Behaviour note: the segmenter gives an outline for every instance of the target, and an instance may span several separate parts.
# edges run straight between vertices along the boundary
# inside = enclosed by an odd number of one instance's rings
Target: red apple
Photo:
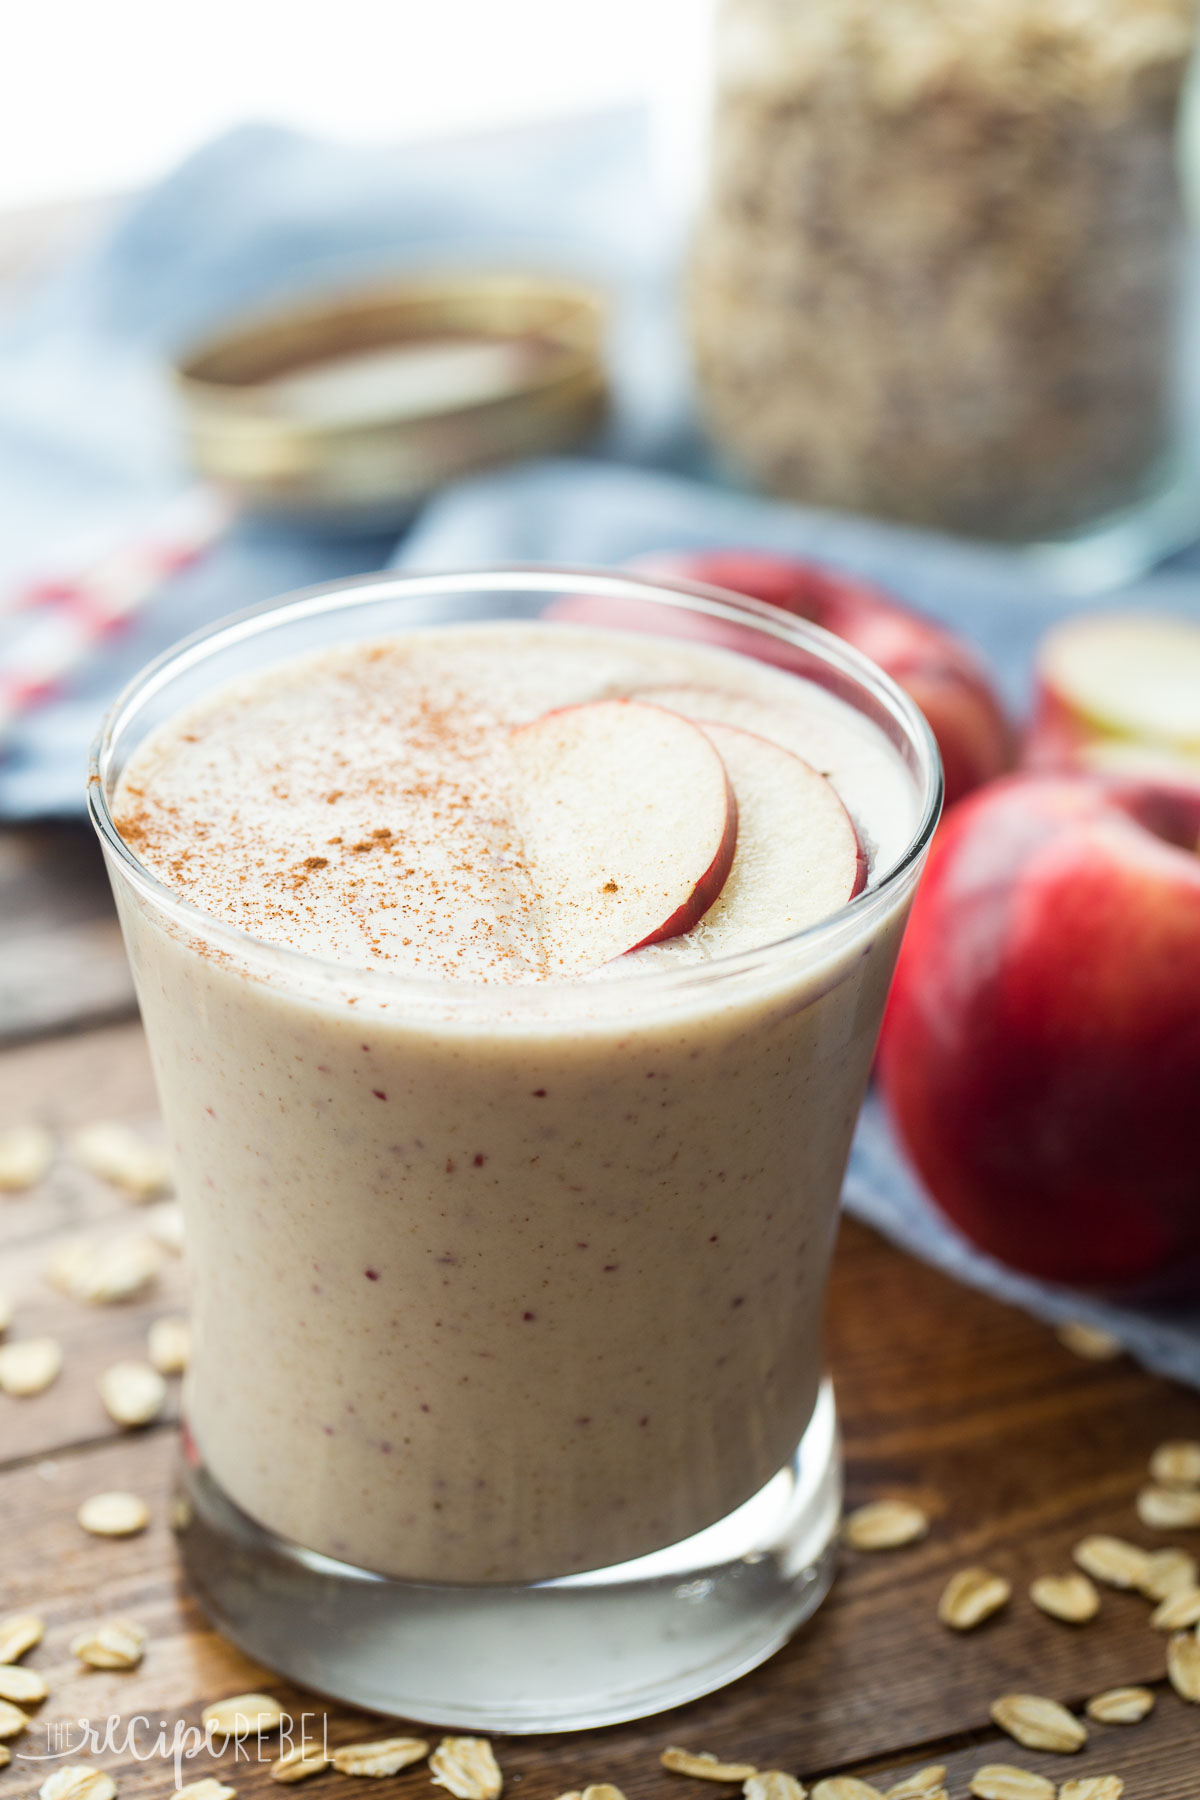
[[[740,549],[655,554],[636,560],[639,571],[693,581],[763,600],[826,629],[870,657],[907,692],[925,714],[936,736],[944,764],[947,806],[1012,766],[1014,737],[980,660],[956,635],[870,585],[791,558]]]
[[[552,973],[561,977],[583,973],[627,952],[690,931],[721,892],[733,862],[738,830],[737,804],[722,760],[707,733],[674,712],[641,702],[617,699],[586,703],[554,710],[513,731],[510,741],[514,782],[514,808],[541,912],[540,925]]]
[[[956,809],[935,842],[903,945],[881,1040],[879,1067],[885,1094],[902,1139],[936,1203],[974,1243],[1020,1270],[1055,1281],[1114,1291],[1197,1291],[1200,1275],[1200,796],[1165,787],[1080,777],[1025,775],[997,782]]]
[[[1200,624],[1166,615],[1104,613],[1084,615],[1056,627],[1041,640],[1036,658],[1037,694],[1033,721],[1022,747],[1022,764],[1033,769],[1084,770],[1149,779],[1187,788],[1200,788]]]

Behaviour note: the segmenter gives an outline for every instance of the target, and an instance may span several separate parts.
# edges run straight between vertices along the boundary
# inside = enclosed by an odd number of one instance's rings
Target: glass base
[[[372,1710],[436,1724],[513,1733],[598,1727],[658,1712],[719,1688],[765,1660],[815,1611],[832,1583],[841,1499],[841,1464],[832,1387],[825,1382],[811,1421],[791,1461],[742,1507],[699,1534],[633,1562],[523,1587],[434,1585],[382,1577],[295,1546],[256,1524],[226,1497],[202,1466],[184,1467],[175,1523],[187,1578],[200,1602],[222,1632],[258,1660],[316,1691]]]

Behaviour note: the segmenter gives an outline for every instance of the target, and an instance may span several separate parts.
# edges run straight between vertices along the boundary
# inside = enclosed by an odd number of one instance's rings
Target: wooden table
[[[1070,1546],[1088,1531],[1107,1531],[1150,1543],[1132,1508],[1152,1448],[1168,1436],[1200,1436],[1200,1397],[1142,1374],[1126,1359],[1099,1367],[1074,1358],[1041,1326],[911,1261],[859,1226],[845,1225],[835,1266],[828,1342],[845,1433],[849,1504],[884,1495],[912,1496],[934,1520],[924,1543],[890,1553],[847,1555],[833,1594],[810,1625],[765,1667],[708,1700],[640,1724],[570,1737],[508,1740],[497,1745],[511,1794],[543,1800],[593,1781],[616,1782],[632,1800],[719,1800],[737,1788],[698,1788],[658,1768],[660,1749],[674,1742],[815,1777],[843,1771],[884,1786],[925,1763],[946,1762],[952,1800],[964,1797],[972,1770],[997,1759],[1065,1778],[1112,1771],[1125,1777],[1127,1800],[1200,1800],[1200,1709],[1185,1706],[1164,1682],[1165,1638],[1149,1629],[1146,1601],[1106,1590],[1099,1618],[1083,1628],[1057,1624],[1034,1610],[1025,1591],[1033,1576],[1070,1567]],[[180,1585],[167,1519],[176,1442],[172,1420],[126,1435],[110,1423],[94,1390],[97,1372],[122,1356],[142,1356],[148,1321],[183,1304],[183,1268],[171,1264],[148,1301],[91,1309],[59,1296],[41,1276],[49,1248],[63,1232],[137,1227],[139,1214],[111,1190],[62,1161],[38,1191],[0,1201],[0,1287],[16,1304],[12,1336],[51,1333],[66,1349],[64,1374],[46,1394],[21,1401],[0,1395],[0,1612],[34,1609],[46,1619],[46,1640],[24,1660],[45,1674],[51,1692],[0,1778],[0,1798],[35,1793],[50,1766],[22,1760],[22,1751],[46,1752],[48,1726],[85,1718],[197,1723],[208,1701],[261,1685],[300,1712],[314,1702],[240,1656],[210,1629]],[[62,1132],[95,1119],[122,1119],[153,1130],[156,1109],[145,1050],[99,856],[85,827],[48,826],[0,832],[0,1126],[40,1118]],[[1077,1757],[1039,1756],[1016,1747],[989,1724],[989,1702],[1006,1691],[1036,1691],[1077,1707],[1106,1686],[1148,1682],[1160,1697],[1150,1720],[1133,1728],[1092,1726],[1090,1746]],[[11,286],[104,216],[95,204],[0,221],[0,287]],[[980,1562],[1012,1578],[1011,1607],[976,1632],[959,1638],[936,1622],[935,1603],[950,1573]],[[150,1632],[142,1667],[122,1675],[82,1671],[68,1647],[81,1627],[110,1612],[129,1612]],[[74,1518],[83,1497],[116,1486],[142,1493],[154,1510],[150,1531],[123,1541],[87,1537]],[[105,1753],[122,1796],[168,1796],[175,1782],[168,1763]],[[263,1769],[227,1754],[186,1766],[185,1781],[218,1772],[244,1795],[278,1793]],[[332,1742],[379,1735],[379,1722],[328,1707]],[[385,1784],[397,1800],[436,1793],[419,1767]],[[312,1794],[347,1800],[350,1777],[321,1775]]]
[[[1077,1360],[1040,1324],[959,1287],[848,1223],[837,1258],[828,1339],[845,1431],[849,1503],[889,1494],[915,1498],[934,1520],[928,1539],[912,1548],[870,1555],[848,1553],[831,1599],[785,1652],[722,1693],[662,1718],[592,1734],[504,1741],[497,1748],[512,1789],[539,1800],[597,1781],[614,1781],[631,1797],[678,1800],[698,1791],[657,1767],[661,1748],[674,1742],[815,1777],[839,1771],[868,1776],[884,1787],[921,1764],[945,1761],[956,1800],[979,1765],[999,1759],[1065,1778],[1109,1771],[1125,1776],[1128,1800],[1195,1800],[1200,1794],[1200,1710],[1185,1705],[1164,1682],[1165,1638],[1149,1629],[1146,1601],[1105,1589],[1100,1617],[1083,1628],[1056,1623],[1035,1611],[1025,1592],[1033,1576],[1070,1567],[1070,1546],[1087,1532],[1106,1531],[1150,1543],[1132,1508],[1151,1450],[1167,1436],[1200,1436],[1200,1399],[1119,1361],[1101,1366]],[[207,1701],[260,1686],[301,1710],[314,1702],[233,1651],[207,1625],[180,1585],[167,1518],[176,1440],[172,1421],[124,1435],[109,1422],[94,1389],[97,1371],[120,1357],[142,1355],[147,1322],[182,1303],[185,1275],[173,1261],[147,1301],[91,1309],[55,1293],[40,1274],[55,1237],[68,1230],[137,1227],[140,1214],[127,1200],[62,1160],[39,1190],[0,1201],[4,1288],[17,1306],[12,1335],[48,1332],[64,1344],[66,1365],[57,1385],[35,1399],[0,1398],[0,1611],[34,1609],[47,1620],[46,1640],[25,1661],[45,1673],[51,1692],[0,1781],[0,1794],[34,1794],[47,1766],[20,1761],[23,1748],[45,1753],[48,1722],[120,1716],[196,1723]],[[98,860],[82,827],[0,833],[0,1018],[9,1043],[0,1052],[0,1125],[41,1118],[62,1132],[99,1118],[155,1129],[151,1077]],[[1133,1728],[1093,1726],[1088,1749],[1072,1758],[1026,1753],[989,1725],[989,1702],[1006,1691],[1035,1691],[1078,1707],[1100,1689],[1150,1683],[1160,1698],[1151,1719]],[[935,1620],[937,1597],[950,1573],[980,1562],[1012,1578],[1015,1596],[1007,1611],[966,1637],[952,1634]],[[82,1626],[107,1612],[131,1613],[151,1634],[142,1668],[126,1675],[85,1672],[74,1663],[68,1642]],[[87,1537],[74,1518],[83,1497],[113,1487],[134,1489],[153,1506],[152,1529],[123,1542]],[[124,1795],[167,1795],[174,1784],[169,1764],[105,1754]],[[231,1752],[188,1766],[186,1780],[221,1770],[243,1794],[277,1792],[261,1766],[236,1765]],[[377,1722],[329,1707],[333,1740],[378,1735]],[[430,1792],[427,1771],[414,1768],[388,1784],[401,1800]],[[350,1777],[321,1775],[314,1794],[345,1793]]]

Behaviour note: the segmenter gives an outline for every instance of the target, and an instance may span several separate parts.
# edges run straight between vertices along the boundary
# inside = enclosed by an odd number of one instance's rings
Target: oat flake
[[[797,1778],[785,1772],[777,1770],[767,1770],[748,1776],[743,1785],[743,1793],[747,1800],[807,1800],[807,1790]]]
[[[970,1567],[958,1572],[950,1578],[939,1599],[937,1616],[941,1622],[955,1630],[964,1632],[975,1628],[1006,1605],[1011,1596],[1012,1588],[1008,1580],[984,1568]]]
[[[884,1800],[937,1800],[945,1791],[944,1785],[947,1772],[946,1765],[929,1765],[886,1790]]]
[[[1087,1702],[1086,1711],[1089,1717],[1101,1723],[1129,1725],[1140,1722],[1153,1710],[1156,1700],[1154,1693],[1145,1687],[1125,1687],[1104,1691]]]
[[[999,1698],[991,1707],[991,1717],[998,1726],[1026,1748],[1064,1754],[1077,1752],[1087,1741],[1087,1727],[1063,1706],[1052,1700],[1029,1694],[1011,1694]]]
[[[0,1664],[10,1664],[16,1662],[29,1650],[40,1642],[44,1633],[44,1623],[38,1616],[31,1614],[11,1614],[0,1620]]]
[[[848,1776],[834,1776],[818,1782],[812,1793],[812,1800],[885,1800],[879,1789],[859,1778]]]
[[[14,1397],[30,1397],[42,1392],[54,1382],[62,1368],[62,1353],[57,1341],[48,1337],[34,1337],[0,1345],[0,1390]]]
[[[743,1783],[758,1772],[754,1764],[724,1763],[711,1752],[692,1752],[677,1746],[671,1746],[662,1752],[660,1759],[661,1766],[670,1772],[701,1779],[723,1782],[736,1782]]]
[[[1061,1621],[1076,1624],[1086,1623],[1096,1616],[1100,1606],[1100,1597],[1090,1578],[1081,1572],[1071,1572],[1060,1575],[1047,1575],[1035,1579],[1029,1590],[1032,1601],[1042,1612]]]
[[[983,1766],[972,1777],[969,1791],[975,1800],[1056,1800],[1055,1784],[1047,1778],[1016,1766],[996,1763]]]
[[[462,1737],[445,1737],[430,1757],[429,1764],[434,1784],[446,1789],[459,1800],[497,1800],[503,1789],[503,1777],[496,1762],[490,1742],[485,1738]]]
[[[21,1705],[38,1703],[46,1698],[49,1691],[45,1679],[39,1671],[13,1664],[0,1664],[0,1699]]]
[[[1075,1561],[1088,1575],[1106,1585],[1123,1590],[1140,1589],[1149,1574],[1150,1560],[1149,1553],[1121,1539],[1096,1533],[1075,1544],[1072,1554]]]
[[[115,1800],[117,1790],[115,1782],[107,1772],[86,1764],[62,1765],[53,1771],[42,1783],[38,1791],[41,1800]]]
[[[902,1547],[923,1538],[929,1530],[929,1518],[920,1508],[909,1502],[895,1499],[883,1499],[863,1505],[849,1514],[843,1523],[843,1537],[854,1549],[872,1551]]]
[[[1136,1508],[1140,1521],[1149,1528],[1159,1530],[1192,1529],[1200,1526],[1200,1492],[1151,1485],[1143,1488],[1137,1496]]]
[[[98,1493],[87,1498],[78,1509],[77,1520],[83,1529],[93,1535],[108,1537],[123,1537],[137,1534],[147,1527],[151,1512],[143,1499],[129,1492],[115,1490]]]
[[[104,1407],[115,1422],[125,1428],[134,1428],[150,1423],[160,1414],[166,1399],[166,1385],[163,1377],[148,1364],[134,1361],[125,1361],[110,1366],[100,1377],[97,1385]]]
[[[124,1617],[113,1617],[102,1621],[74,1638],[70,1646],[72,1654],[89,1667],[110,1670],[126,1670],[134,1668],[141,1662],[147,1638],[146,1630],[134,1620]]]
[[[429,1754],[429,1745],[424,1739],[402,1736],[343,1746],[333,1750],[330,1761],[336,1770],[347,1775],[378,1777],[390,1776],[423,1759]]]
[[[277,1730],[285,1715],[279,1704],[273,1697],[258,1693],[244,1693],[210,1705],[204,1709],[201,1716],[203,1725],[215,1736],[227,1738],[239,1738],[258,1733],[268,1734]]]

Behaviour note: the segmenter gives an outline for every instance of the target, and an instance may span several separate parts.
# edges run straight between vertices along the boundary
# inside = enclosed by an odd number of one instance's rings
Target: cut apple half
[[[1039,677],[1046,692],[1068,711],[1106,734],[1166,745],[1185,753],[1200,754],[1200,625],[1167,615],[1110,615],[1073,619],[1055,628],[1043,639],[1038,656]]]
[[[513,730],[510,741],[514,776],[514,809],[538,906],[549,972],[557,976],[582,975],[630,951],[690,932],[721,893],[732,866],[738,835],[738,807],[723,761],[710,736],[677,713],[638,701],[619,699],[590,702],[555,710]]]
[[[690,937],[706,957],[723,956],[777,942],[832,915],[864,888],[868,868],[853,824],[833,785],[809,764],[774,742],[734,726],[705,722],[703,729],[719,752],[739,802],[738,850],[720,895],[700,919]]]

